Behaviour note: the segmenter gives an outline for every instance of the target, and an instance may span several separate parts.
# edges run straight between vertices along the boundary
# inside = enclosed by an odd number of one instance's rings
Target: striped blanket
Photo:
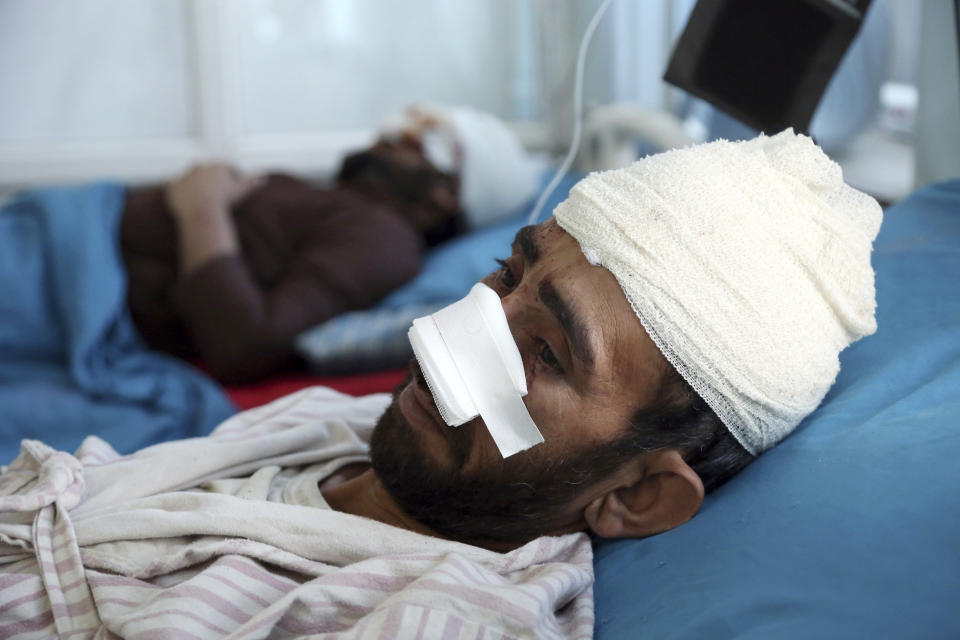
[[[209,437],[162,443],[123,457],[99,438],[88,438],[73,456],[34,441],[24,441],[20,455],[0,476],[0,638],[253,638],[302,636],[352,638],[590,638],[593,632],[592,555],[587,536],[542,537],[512,552],[502,554],[418,534],[345,513],[266,497],[276,478],[310,469],[322,475],[366,456],[369,433],[389,398],[382,395],[354,398],[315,387],[229,419]]]

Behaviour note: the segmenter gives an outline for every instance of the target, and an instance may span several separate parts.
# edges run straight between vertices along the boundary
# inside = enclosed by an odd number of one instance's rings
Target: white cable
[[[574,125],[573,138],[566,157],[564,161],[540,196],[528,219],[527,224],[535,224],[545,203],[569,169],[579,147],[582,127],[582,94],[583,72],[587,51],[594,32],[607,9],[613,0],[605,0],[596,12],[585,30],[578,54],[574,87]]]

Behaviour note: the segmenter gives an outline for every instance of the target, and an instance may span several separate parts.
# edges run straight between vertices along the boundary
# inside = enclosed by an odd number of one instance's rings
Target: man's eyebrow
[[[514,238],[513,245],[518,247],[523,257],[526,264],[532,265],[538,261],[540,257],[540,248],[535,235],[537,227],[534,225],[529,225],[519,229]]]
[[[562,296],[553,283],[545,280],[539,287],[538,294],[542,302],[555,318],[565,334],[574,354],[583,364],[588,373],[594,368],[595,356],[586,325]]]

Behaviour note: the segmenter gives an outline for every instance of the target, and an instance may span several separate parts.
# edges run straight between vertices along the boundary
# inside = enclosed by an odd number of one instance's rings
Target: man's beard
[[[380,418],[371,438],[372,466],[380,481],[407,514],[446,538],[476,544],[503,542],[517,544],[570,527],[570,504],[586,490],[618,468],[630,457],[627,434],[612,442],[584,445],[580,449],[555,458],[533,449],[502,460],[494,468],[466,477],[461,471],[472,446],[471,433],[478,434],[483,427],[478,420],[449,430],[449,451],[453,461],[446,465],[430,457],[421,442],[421,436],[407,422],[397,407],[396,398],[404,387],[404,382],[394,393],[394,401]]]

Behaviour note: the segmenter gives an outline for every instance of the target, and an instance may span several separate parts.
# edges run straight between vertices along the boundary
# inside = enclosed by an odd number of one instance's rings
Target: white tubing
[[[576,68],[574,92],[574,123],[573,138],[566,157],[564,161],[540,196],[527,221],[528,226],[536,223],[544,205],[570,167],[579,147],[582,130],[582,95],[583,73],[587,51],[594,32],[607,9],[613,0],[604,0],[592,18],[585,31],[579,50]]]

